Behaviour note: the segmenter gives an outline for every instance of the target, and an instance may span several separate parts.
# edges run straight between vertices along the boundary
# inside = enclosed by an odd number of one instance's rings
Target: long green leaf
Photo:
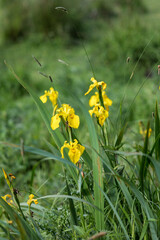
[[[62,195],[56,194],[54,195],[48,195],[37,198],[37,199],[41,199],[54,198],[60,198],[73,199],[73,200],[81,202],[90,206],[100,212],[102,213],[100,214],[103,214],[101,210],[102,209],[100,209],[95,205],[89,202],[87,202],[87,201],[80,198],[68,195]]]

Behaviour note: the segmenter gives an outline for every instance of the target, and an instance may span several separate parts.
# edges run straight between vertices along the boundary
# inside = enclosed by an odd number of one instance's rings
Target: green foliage
[[[59,1],[43,0],[25,0],[22,2],[15,0],[11,4],[9,0],[5,1],[1,0],[0,3],[0,22],[3,23],[0,30],[2,41],[16,41],[33,33],[40,33],[46,36],[53,38],[56,36],[68,36],[72,39],[76,39],[80,36],[89,36],[89,28],[86,24],[86,20],[93,19],[106,18],[110,19],[114,16],[123,14],[123,9],[125,5],[132,10],[138,10],[140,11],[144,9],[144,5],[142,4],[142,0],[138,0],[133,4],[126,1],[115,1],[111,2],[102,0],[101,1],[97,0],[93,3],[88,0],[84,2],[77,0],[74,3],[70,0],[67,1],[63,0]],[[116,10],[120,8],[120,11]]]

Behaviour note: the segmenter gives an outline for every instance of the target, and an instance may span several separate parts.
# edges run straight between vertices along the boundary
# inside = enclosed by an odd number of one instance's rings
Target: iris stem
[[[69,140],[70,141],[72,142],[72,131],[70,127],[68,127]]]

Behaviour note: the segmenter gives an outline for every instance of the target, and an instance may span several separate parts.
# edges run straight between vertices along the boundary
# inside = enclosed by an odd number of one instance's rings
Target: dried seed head
[[[42,66],[38,59],[34,56],[32,56],[35,61],[37,62],[40,67]]]
[[[130,57],[128,57],[126,61],[128,64],[130,61]]]

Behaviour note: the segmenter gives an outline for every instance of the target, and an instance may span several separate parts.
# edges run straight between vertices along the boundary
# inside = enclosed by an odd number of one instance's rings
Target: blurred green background
[[[13,67],[18,76],[27,82],[39,96],[51,85],[50,80],[38,72],[52,76],[56,90],[58,90],[62,102],[68,103],[75,107],[77,115],[80,110],[75,106],[73,96],[77,95],[88,108],[89,96],[83,97],[90,83],[90,79],[93,75],[87,55],[88,55],[97,80],[106,82],[108,86],[107,94],[113,101],[113,105],[110,109],[110,118],[113,123],[116,121],[121,101],[125,93],[124,103],[122,109],[122,115],[126,113],[129,107],[140,88],[144,84],[129,112],[128,142],[136,141],[139,120],[147,121],[152,115],[155,105],[155,101],[159,96],[159,77],[157,71],[157,67],[160,62],[160,25],[160,0],[154,0],[85,0],[66,0],[57,1],[49,0],[0,0],[0,113],[0,141],[10,142],[19,144],[23,141],[25,145],[48,149],[46,140],[52,143],[50,136],[33,101],[26,91],[20,86],[4,64],[4,59]],[[0,166],[18,176],[18,181],[21,182],[20,188],[25,184],[30,182],[30,171],[38,159],[33,155],[25,153],[24,159],[18,150],[6,148],[1,144],[0,149]],[[37,169],[35,184],[41,185],[48,179],[42,190],[43,194],[49,194],[47,186],[52,182],[51,192],[56,192],[60,185],[57,174],[62,169],[60,164],[52,164],[52,167],[44,165]],[[79,138],[87,140],[85,126],[82,116],[80,129],[78,132]],[[38,65],[33,56],[37,58],[42,66]],[[53,181],[56,175],[57,182]],[[128,84],[131,74],[132,78]]]

